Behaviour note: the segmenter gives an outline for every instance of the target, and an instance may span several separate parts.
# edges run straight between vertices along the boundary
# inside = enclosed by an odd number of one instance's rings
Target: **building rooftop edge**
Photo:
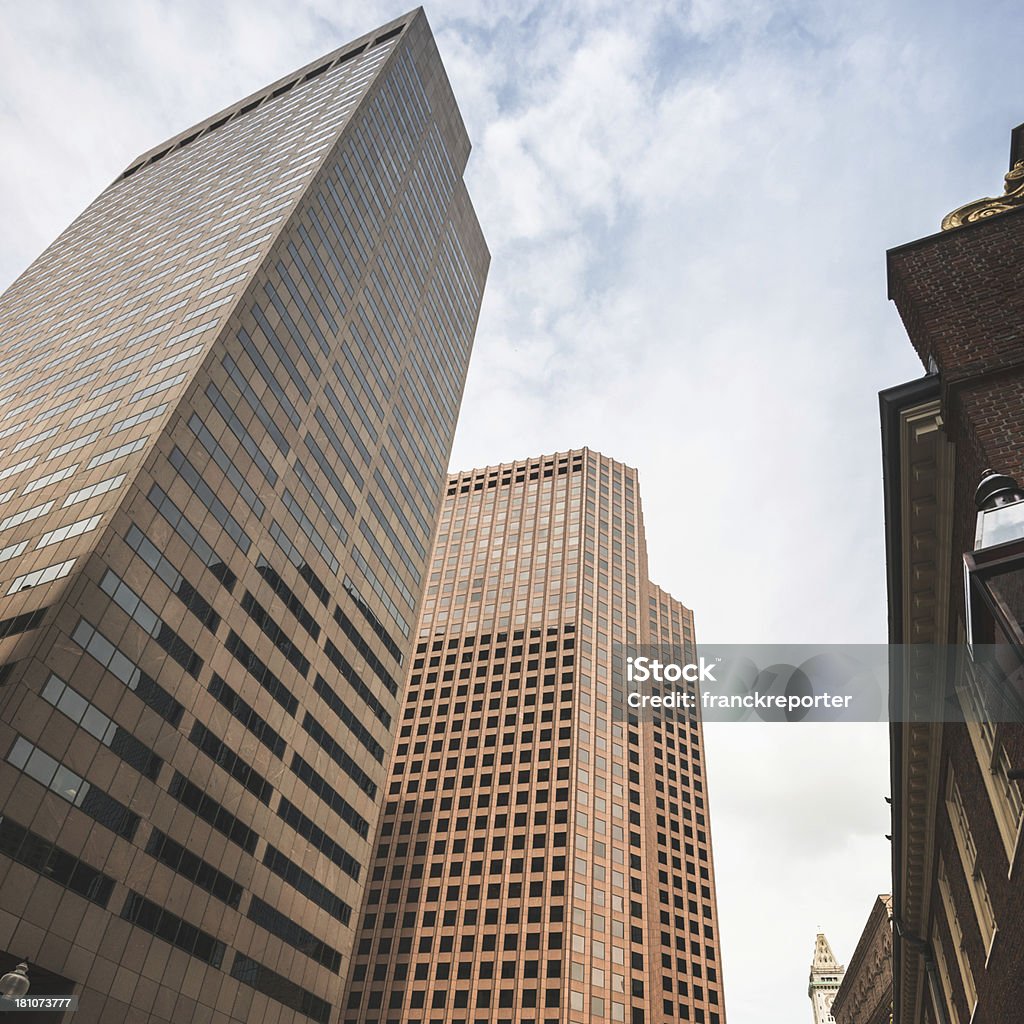
[[[606,459],[634,474],[638,473],[636,468],[588,446],[580,448],[541,454],[494,464],[457,470],[449,470],[447,477],[450,482],[506,471],[510,472],[515,470],[590,456]]]
[[[360,53],[365,49],[386,41],[411,25],[419,18],[425,18],[422,6],[418,6],[397,17],[313,60],[174,135],[144,152],[131,161],[115,181],[123,179],[147,164],[154,162],[173,150],[188,144],[211,128],[219,128],[226,121],[240,114],[247,113],[265,100],[286,91],[306,78],[319,74],[341,58]]]

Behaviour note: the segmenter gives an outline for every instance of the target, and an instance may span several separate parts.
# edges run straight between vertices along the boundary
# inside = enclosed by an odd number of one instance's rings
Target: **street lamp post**
[[[29,990],[30,982],[27,976],[28,967],[27,963],[20,963],[14,970],[3,975],[0,979],[0,997],[7,999],[16,999],[24,996]]]

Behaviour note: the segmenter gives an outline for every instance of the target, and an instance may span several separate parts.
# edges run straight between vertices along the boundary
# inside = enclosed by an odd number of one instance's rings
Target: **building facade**
[[[813,1020],[814,1024],[835,1024],[836,1019],[832,1012],[833,1003],[844,977],[845,967],[839,964],[824,933],[819,932],[816,937],[815,948],[809,975],[808,996],[812,1004]]]
[[[335,51],[171,139],[132,164],[7,290],[0,307],[0,970],[26,960],[33,989],[80,996],[76,1022],[333,1021],[348,963],[422,598],[449,453],[489,259],[462,177],[470,146],[425,17],[417,10]]]
[[[880,895],[876,899],[832,1005],[832,1013],[837,1024],[891,1024],[892,1014],[892,899],[890,895]]]
[[[1024,130],[1013,131],[1005,195],[972,203],[946,217],[940,232],[888,252],[889,289],[927,376],[881,393],[890,643],[897,644],[891,694],[891,761],[893,817],[893,991],[895,1024],[961,1024],[1018,1019],[1024,999],[1019,951],[1024,940],[1024,898],[1020,843],[1024,814],[1024,725],[991,703],[995,693],[1020,698],[976,658],[980,645],[998,644],[1008,676],[1019,670],[1024,652],[1022,581],[1024,577],[1024,503],[1013,479],[1024,480],[1024,297],[1017,270],[1024,253],[1021,182],[1024,178]]]
[[[348,1023],[485,1022],[683,1021],[724,1024],[725,1015],[701,724],[683,719],[630,720],[614,673],[617,643],[659,643],[693,657],[693,614],[650,581],[636,470],[587,449],[455,474],[449,477],[428,584],[343,1019]]]

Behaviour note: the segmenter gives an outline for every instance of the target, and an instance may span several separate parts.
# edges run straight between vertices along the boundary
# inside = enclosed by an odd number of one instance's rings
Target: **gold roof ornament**
[[[941,226],[942,230],[949,230],[1024,206],[1024,159],[1015,162],[1014,166],[1005,176],[1004,195],[979,199],[964,205],[950,213],[943,219]]]

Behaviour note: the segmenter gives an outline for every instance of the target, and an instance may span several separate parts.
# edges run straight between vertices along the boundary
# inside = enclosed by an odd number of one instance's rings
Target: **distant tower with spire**
[[[831,1011],[833,1001],[845,974],[845,967],[839,964],[824,933],[818,932],[809,976],[808,995],[812,1002],[814,1024],[834,1024],[834,1018]]]

